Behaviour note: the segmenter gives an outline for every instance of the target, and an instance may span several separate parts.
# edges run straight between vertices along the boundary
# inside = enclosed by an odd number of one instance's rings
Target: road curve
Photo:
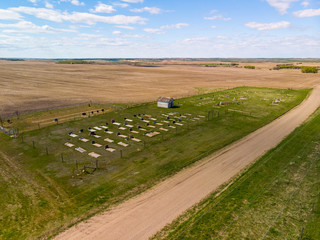
[[[209,194],[222,184],[237,174],[247,166],[263,155],[267,151],[276,146],[297,127],[303,123],[320,105],[320,86],[314,88],[310,96],[299,105],[278,119],[208,157],[191,167],[183,170],[172,177],[157,185],[151,189],[135,197],[104,213],[97,215],[86,221],[74,226],[57,236],[55,240],[102,239],[106,239],[110,240],[123,239],[123,240],[134,239],[140,240],[147,239],[173,220],[186,210],[198,202]]]

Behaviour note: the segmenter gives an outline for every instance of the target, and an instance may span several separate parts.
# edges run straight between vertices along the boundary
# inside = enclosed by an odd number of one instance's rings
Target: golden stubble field
[[[154,67],[146,67],[121,64],[57,64],[52,61],[29,60],[16,62],[12,61],[0,60],[0,115],[7,115],[14,114],[16,110],[21,113],[91,102],[108,103],[131,102],[143,102],[156,100],[158,96],[171,96],[176,98],[197,93],[197,88],[229,88],[239,86],[250,86],[280,88],[312,88],[320,83],[320,73],[314,74],[303,74],[298,70],[282,70],[278,71],[268,70],[278,63],[254,63],[246,64],[241,62],[240,66],[251,65],[257,66],[255,70],[241,68],[207,67],[200,66],[198,62],[166,61],[158,63],[154,63]],[[304,65],[320,65],[320,63],[308,63]]]

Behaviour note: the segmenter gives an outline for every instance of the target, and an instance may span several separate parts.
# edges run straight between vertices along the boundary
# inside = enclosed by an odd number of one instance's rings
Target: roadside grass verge
[[[320,217],[320,204],[319,200],[320,188],[320,110],[317,110],[309,120],[291,134],[279,145],[270,151],[230,183],[228,187],[223,189],[226,185],[217,190],[193,208],[187,211],[175,221],[156,234],[152,239],[301,239],[320,239],[319,221]]]
[[[48,238],[74,224],[127,199],[149,188],[160,181],[172,175],[202,158],[241,138],[275,119],[301,102],[308,94],[310,90],[294,90],[251,88],[243,87],[180,99],[176,101],[178,107],[173,109],[163,109],[157,108],[155,102],[121,109],[117,108],[110,112],[84,119],[71,121],[25,132],[17,138],[10,138],[0,134],[0,166],[4,166],[0,174],[0,187],[6,194],[0,195],[0,239]],[[169,112],[177,112],[183,114],[190,113],[196,116],[201,114],[206,117],[197,120],[191,119],[183,125],[154,137],[150,139],[141,133],[138,137],[143,141],[139,143],[131,143],[126,149],[115,145],[116,153],[109,154],[103,149],[97,148],[88,143],[82,143],[76,138],[71,138],[68,133],[73,132],[79,135],[94,140],[86,133],[79,133],[80,128],[87,131],[88,127],[99,126],[114,119],[118,121],[129,118],[139,121],[133,115],[142,113],[149,114],[157,118]],[[95,166],[95,159],[90,158],[87,153],[81,154],[63,145],[67,141],[90,151],[94,151],[103,155],[99,160],[99,167],[91,174],[82,172],[84,166]],[[274,99],[283,99],[277,104],[272,104]],[[108,125],[113,131],[117,131],[116,127]],[[221,102],[228,102],[228,105],[220,105]],[[122,158],[119,156],[122,149]],[[209,121],[207,117],[209,112]]]

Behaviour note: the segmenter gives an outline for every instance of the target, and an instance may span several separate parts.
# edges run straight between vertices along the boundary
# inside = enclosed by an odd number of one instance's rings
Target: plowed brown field
[[[17,62],[0,60],[0,115],[12,114],[16,111],[27,112],[65,106],[93,101],[103,103],[153,101],[159,96],[181,97],[197,93],[197,88],[225,88],[239,86],[254,86],[282,88],[310,88],[320,83],[320,74],[303,74],[298,70],[289,70],[272,71],[268,69],[274,67],[277,63],[261,63],[249,64],[257,66],[255,70],[240,68],[212,67],[203,67],[197,63],[171,62],[156,63],[154,67],[148,67],[113,64],[57,64],[52,61],[42,61],[30,60]]]

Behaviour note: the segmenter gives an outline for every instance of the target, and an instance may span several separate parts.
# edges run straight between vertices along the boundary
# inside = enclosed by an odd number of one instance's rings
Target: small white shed
[[[174,107],[174,99],[169,97],[159,97],[157,101],[157,106],[159,107],[166,108],[170,108]]]

